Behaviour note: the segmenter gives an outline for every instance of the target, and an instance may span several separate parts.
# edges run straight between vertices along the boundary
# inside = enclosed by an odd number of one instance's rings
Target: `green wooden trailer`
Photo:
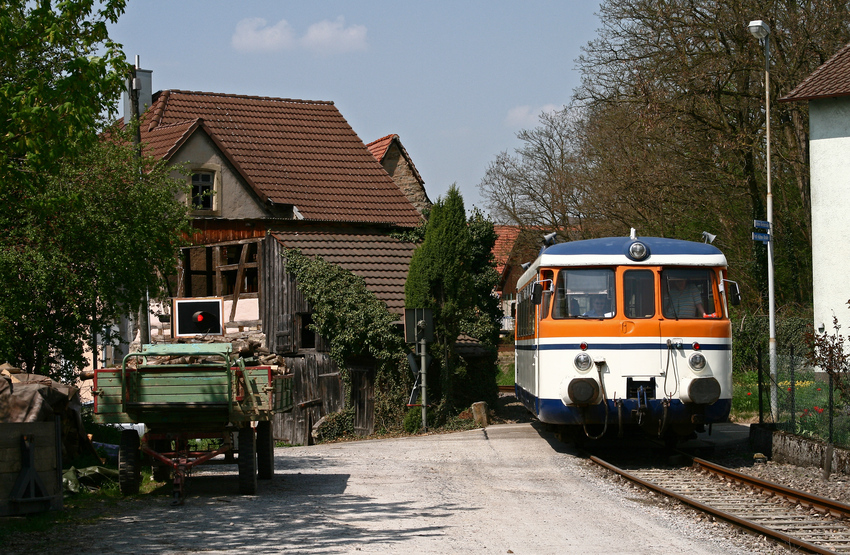
[[[183,503],[185,481],[194,467],[208,462],[238,464],[239,493],[251,495],[257,493],[257,479],[272,479],[274,470],[272,414],[292,409],[292,378],[269,366],[248,366],[241,357],[234,356],[230,343],[144,345],[141,351],[127,354],[120,368],[96,369],[94,377],[94,422],[144,424],[146,431],[141,440],[135,429],[123,430],[119,447],[119,486],[123,495],[138,493],[143,456],[150,459],[156,479],[173,478],[175,503]]]

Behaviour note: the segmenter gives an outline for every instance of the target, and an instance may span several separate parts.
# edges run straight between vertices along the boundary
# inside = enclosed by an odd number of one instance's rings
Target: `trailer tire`
[[[257,460],[258,478],[264,480],[269,480],[273,478],[274,474],[274,442],[272,430],[272,426],[270,421],[259,421],[256,429],[257,453]]]
[[[238,459],[237,459],[239,475],[239,493],[243,495],[255,495],[257,491],[257,456],[254,430],[249,424],[238,431]]]
[[[140,476],[140,439],[136,429],[128,429],[122,431],[119,449],[118,463],[119,479],[119,489],[122,495],[126,496],[138,494],[141,479]]]

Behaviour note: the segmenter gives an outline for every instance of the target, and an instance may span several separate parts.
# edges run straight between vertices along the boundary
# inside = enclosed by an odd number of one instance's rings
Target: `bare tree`
[[[512,155],[502,151],[489,166],[479,187],[493,218],[498,223],[558,232],[565,238],[575,238],[582,235],[584,214],[583,207],[586,191],[576,172],[578,168],[577,150],[580,146],[575,140],[576,113],[568,108],[552,113],[543,113],[540,117],[540,125],[534,129],[521,131],[517,136],[524,143]]]
[[[581,236],[621,233],[634,226],[640,233],[696,239],[703,230],[715,233],[731,264],[749,276],[742,280],[749,299],[759,299],[766,288],[766,249],[750,239],[752,219],[765,219],[765,161],[764,49],[746,30],[749,20],[762,18],[771,25],[771,118],[777,296],[780,302],[809,302],[811,294],[810,244],[811,238],[808,159],[808,115],[804,104],[774,102],[793,88],[849,40],[848,0],[797,1],[715,0],[605,0],[600,7],[601,28],[597,38],[586,46],[578,61],[583,83],[576,91],[570,107],[541,119],[541,127],[518,134],[524,144],[513,157],[503,152],[491,166],[479,187],[498,221],[547,226]]]

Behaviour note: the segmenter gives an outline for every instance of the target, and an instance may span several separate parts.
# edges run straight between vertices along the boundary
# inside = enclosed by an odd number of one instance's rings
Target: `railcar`
[[[728,421],[732,395],[732,360],[729,306],[740,302],[737,284],[727,279],[727,261],[722,252],[711,244],[664,238],[637,237],[633,230],[630,236],[584,240],[545,246],[518,281],[515,347],[515,388],[517,397],[541,422],[556,426],[559,431],[577,439],[594,438],[640,430],[670,442],[693,435],[711,424]]]

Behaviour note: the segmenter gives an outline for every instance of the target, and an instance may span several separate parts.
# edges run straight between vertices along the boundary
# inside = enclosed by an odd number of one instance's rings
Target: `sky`
[[[129,61],[139,55],[141,68],[152,70],[153,91],[173,89],[333,102],[365,144],[390,134],[397,134],[424,180],[431,201],[445,194],[456,183],[467,206],[487,209],[477,187],[500,151],[513,152],[521,143],[515,136],[520,130],[536,128],[540,113],[563,108],[581,79],[575,61],[600,27],[597,0],[390,1],[158,0],[129,0],[125,14],[108,30],[111,38],[122,45]]]

